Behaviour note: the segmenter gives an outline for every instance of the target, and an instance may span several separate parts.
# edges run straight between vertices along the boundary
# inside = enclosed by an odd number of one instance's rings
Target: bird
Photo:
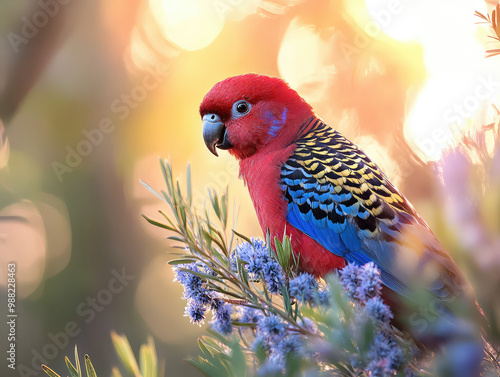
[[[199,110],[203,125],[203,139],[210,152],[218,157],[218,150],[226,150],[239,161],[239,175],[247,187],[262,231],[280,239],[285,234],[290,237],[293,252],[299,256],[300,269],[317,277],[322,277],[351,263],[361,265],[372,262],[378,267],[384,287],[384,297],[392,303],[400,304],[407,299],[417,301],[418,292],[424,291],[439,313],[436,317],[447,317],[447,304],[459,298],[474,303],[470,286],[450,255],[409,201],[376,164],[360,148],[322,120],[305,100],[281,78],[253,73],[226,78],[215,84],[203,98]],[[422,337],[415,324],[411,330],[415,337]],[[457,325],[450,330],[454,337],[461,327]]]

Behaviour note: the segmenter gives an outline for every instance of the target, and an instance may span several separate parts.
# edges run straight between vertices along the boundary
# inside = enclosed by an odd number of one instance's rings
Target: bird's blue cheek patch
[[[275,116],[271,111],[269,111],[265,114],[265,118],[267,122],[270,126],[267,133],[269,137],[268,136],[268,140],[275,137],[279,131],[283,126],[286,122],[287,118],[287,108],[284,108],[284,109],[280,117]]]

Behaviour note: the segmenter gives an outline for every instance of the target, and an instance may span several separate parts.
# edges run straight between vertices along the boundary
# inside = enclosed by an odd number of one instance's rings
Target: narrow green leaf
[[[217,194],[215,190],[208,190],[209,197],[213,208],[219,220],[221,219],[220,211],[219,200]]]
[[[232,323],[234,326],[241,327],[257,327],[257,325],[256,323],[248,322],[242,322],[232,321]]]
[[[237,261],[238,271],[242,281],[244,282],[244,284],[248,286],[249,284],[249,279],[247,269],[246,271],[245,266],[247,263],[243,261],[238,258]]]
[[[168,188],[170,193],[170,190],[172,182],[172,175],[171,166],[169,161],[165,160],[164,161],[160,160],[160,164],[162,172],[165,182],[167,185],[167,190]]]
[[[338,370],[342,372],[344,375],[349,376],[353,375],[353,371],[348,369],[343,363],[334,363],[334,364]]]
[[[77,369],[75,368],[67,356],[65,358],[65,362],[68,369],[70,373],[71,377],[79,377]]]
[[[202,339],[203,339],[203,343],[208,350],[209,351],[208,356],[209,358],[216,357],[222,356],[219,354],[225,354],[221,357],[227,357],[226,353],[225,355],[226,350],[222,344],[215,339],[210,337],[211,336],[203,336]]]
[[[228,186],[226,186],[226,190],[221,199],[222,215],[222,223],[225,230],[227,226],[228,214],[228,200],[229,196],[228,191]]]
[[[184,237],[174,236],[170,236],[166,238],[169,240],[177,241],[182,243],[186,243],[186,239]]]
[[[220,249],[227,255],[227,248],[225,242],[225,238],[221,232],[217,229],[215,229],[213,230],[214,234],[218,237],[218,241],[215,237],[214,240],[214,242],[216,242]]]
[[[86,353],[85,356],[85,363],[87,375],[87,377],[97,377],[95,370],[90,360],[90,358]]]
[[[201,351],[208,357],[212,357],[213,356],[212,354],[207,348],[204,343],[202,339],[198,339],[198,345]]]
[[[211,288],[217,290],[217,292],[222,293],[228,296],[233,297],[237,299],[242,300],[246,299],[246,297],[242,295],[226,290],[220,287],[215,287],[212,285],[210,285]]]
[[[269,293],[267,289],[266,284],[263,284],[262,287],[264,295],[267,301],[270,302],[272,301]],[[261,272],[260,276],[262,281],[265,281],[265,279],[262,272]]]
[[[224,250],[225,248],[220,242],[220,241],[213,237],[212,236],[211,234],[204,230],[203,229],[203,234],[204,238],[208,241],[213,242],[217,244],[221,250]]]
[[[176,231],[176,229],[168,225],[155,220],[143,214],[142,213],[142,217],[143,217],[151,224],[158,227],[166,229],[172,231]]]
[[[153,364],[152,357],[150,351],[150,349],[144,344],[140,346],[139,357],[140,370],[142,377],[152,377],[153,371],[152,366],[153,368]]]
[[[285,310],[288,315],[291,315],[292,313],[292,308],[290,302],[290,298],[287,287],[284,284],[281,289],[282,299],[283,297],[283,303]]]
[[[164,202],[165,200],[158,192],[145,182],[142,180],[140,180],[140,183],[147,189],[157,197]]]
[[[41,366],[44,372],[51,377],[61,377],[56,373],[50,368],[45,365],[42,364]]]
[[[186,258],[182,259],[178,259],[172,260],[167,263],[170,265],[188,264],[195,262],[197,262],[197,259],[191,259]]]
[[[276,236],[274,239],[275,253],[278,258],[279,258],[280,254],[284,253],[283,252],[282,245],[280,241]]]
[[[217,277],[207,274],[203,273],[180,267],[179,266],[179,270],[188,272],[201,278],[204,280],[210,280],[223,281],[223,278],[219,277]]]
[[[77,349],[77,345],[75,343],[75,367],[77,371],[78,375],[78,377],[82,377],[81,367],[80,364],[79,357]]]
[[[116,332],[112,331],[111,334],[113,345],[114,343],[115,350],[122,363],[126,369],[137,377],[141,375],[140,374],[138,365],[127,338],[123,336],[118,335]]]
[[[147,340],[148,347],[151,357],[152,372],[151,377],[158,377],[158,360],[154,340],[152,336],[148,336],[148,342]]]
[[[230,266],[229,265],[229,263],[228,259],[224,258],[221,253],[219,253],[215,248],[211,250],[212,256],[216,258],[218,262],[226,267]]]
[[[251,239],[247,237],[233,229],[232,232],[242,239],[247,242],[252,243]]]

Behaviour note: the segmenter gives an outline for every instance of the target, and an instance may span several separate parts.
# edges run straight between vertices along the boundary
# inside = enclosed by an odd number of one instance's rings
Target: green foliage
[[[68,357],[65,357],[65,362],[71,377],[83,377],[78,354],[77,346],[75,344],[75,365],[72,364]],[[92,364],[88,355],[87,354],[83,357],[85,358],[86,376],[89,377],[97,377],[95,370]],[[46,365],[42,365],[42,368],[47,375],[51,377],[60,377],[59,375]]]
[[[213,331],[209,330],[209,335],[199,339],[198,344],[202,354],[197,359],[189,358],[186,361],[205,375],[213,377],[248,376],[248,368],[245,354],[243,348],[236,339],[230,340]],[[227,349],[232,350],[228,355]]]
[[[160,161],[167,189],[159,193],[143,182],[147,188],[169,205],[173,219],[163,211],[158,211],[166,222],[162,222],[144,215],[145,219],[153,225],[172,231],[175,235],[167,238],[182,244],[174,247],[180,251],[172,253],[177,257],[168,263],[174,266],[194,262],[198,262],[210,267],[216,275],[212,276],[201,272],[190,272],[204,279],[209,289],[229,297],[226,301],[239,300],[244,305],[264,310],[268,310],[287,319],[306,333],[307,331],[299,326],[294,319],[290,303],[284,300],[279,304],[274,303],[266,289],[263,289],[259,282],[249,277],[242,261],[238,261],[239,269],[236,275],[230,268],[230,253],[233,248],[235,236],[251,242],[249,238],[233,230],[229,235],[228,224],[228,191],[219,197],[215,191],[209,191],[209,196],[211,209],[216,218],[216,222],[212,221],[208,208],[201,215],[192,207],[191,178],[188,168],[187,181],[187,192],[185,196],[181,192],[179,182],[174,180],[170,162]],[[290,241],[285,237],[281,243],[278,239],[280,257],[277,259],[286,267],[285,271],[291,271],[288,260],[291,253]]]
[[[161,164],[167,188],[159,192],[146,185],[152,192],[169,206],[169,211],[159,211],[162,221],[144,216],[149,223],[174,233],[168,238],[179,244],[175,246],[175,258],[170,263],[179,274],[187,273],[200,279],[202,288],[234,309],[231,318],[232,331],[224,334],[210,329],[198,341],[201,355],[185,360],[206,376],[274,376],[279,375],[294,376],[354,376],[387,375],[371,373],[370,364],[381,359],[374,357],[377,343],[384,342],[389,338],[401,352],[401,363],[390,372],[397,376],[452,375],[441,371],[449,369],[449,360],[427,354],[415,358],[413,341],[387,322],[371,319],[365,305],[349,298],[346,292],[345,281],[335,274],[326,276],[316,289],[312,299],[306,300],[291,295],[291,283],[299,277],[299,257],[293,253],[290,240],[285,235],[282,240],[267,235],[267,249],[263,252],[278,262],[284,274],[281,292],[270,293],[263,273],[257,274],[248,271],[249,262],[235,252],[241,245],[235,247],[237,239],[243,240],[251,254],[257,252],[258,242],[230,228],[230,221],[227,189],[221,197],[214,191],[209,192],[209,208],[200,210],[193,208],[189,168],[185,195],[182,191],[179,182],[174,180],[170,163],[162,160]],[[112,332],[112,338],[115,349],[126,375],[137,377],[162,377],[164,368],[159,368],[153,340],[148,337],[148,343],[141,346],[137,361],[126,337]],[[285,340],[299,339],[301,349],[288,351],[281,360],[273,359],[271,348],[282,344],[258,343],[263,331],[256,322],[242,321],[241,311],[251,307],[266,318],[277,317],[286,330]],[[498,350],[488,344],[485,353],[484,376],[499,376]],[[74,366],[66,357],[66,363],[71,377],[83,377],[76,348]],[[87,354],[85,364],[87,377],[97,376]],[[60,377],[53,370],[43,365],[44,371],[51,377]],[[114,367],[112,377],[122,377],[120,370]],[[486,313],[496,314],[495,310],[486,306]],[[320,304],[320,292],[328,304]],[[280,362],[280,368],[272,364]]]
[[[159,220],[144,216],[150,224],[173,232],[169,239],[179,244],[174,246],[176,258],[169,262],[180,273],[187,272],[202,279],[204,287],[235,308],[232,318],[233,332],[223,335],[210,329],[198,342],[201,352],[199,357],[186,360],[192,365],[207,376],[237,376],[256,375],[258,369],[262,374],[271,357],[271,351],[257,342],[258,334],[255,323],[239,322],[238,314],[245,308],[254,308],[265,316],[278,316],[292,337],[300,335],[303,345],[303,353],[291,352],[285,358],[287,376],[301,375],[305,370],[316,375],[362,376],[364,372],[351,364],[354,357],[365,366],[376,333],[381,327],[366,316],[361,318],[356,307],[347,297],[337,276],[333,275],[321,282],[316,294],[330,292],[330,305],[317,305],[319,297],[310,302],[302,302],[290,294],[288,283],[298,276],[299,257],[292,252],[290,239],[284,235],[283,240],[266,235],[269,252],[282,268],[285,282],[279,294],[272,294],[267,288],[264,277],[249,273],[246,262],[233,252],[234,236],[256,247],[253,240],[234,230],[229,231],[228,200],[227,189],[220,198],[215,191],[209,191],[209,207],[202,210],[193,208],[190,171],[188,166],[186,194],[181,191],[179,182],[174,178],[169,161],[160,161],[167,190],[157,191],[144,183],[146,187],[169,206],[170,212],[158,211],[163,219]],[[389,326],[388,331],[410,355],[411,342],[396,329]],[[187,268],[194,263],[200,268]],[[398,372],[402,375],[405,363]],[[320,355],[319,349],[325,353]]]
[[[126,335],[118,335],[114,330],[111,334],[114,347],[123,367],[126,369],[129,374],[135,377],[162,377],[164,374],[165,367],[164,363],[158,364],[158,360],[155,346],[153,338],[149,336],[146,344],[142,344],[139,351],[139,360],[136,359]],[[112,375],[117,377],[121,375],[118,369],[114,367]]]
[[[150,336],[146,344],[141,345],[139,353],[139,364],[136,359],[126,336],[117,334],[113,331],[111,335],[114,346],[121,363],[128,375],[136,377],[160,377],[164,376],[165,367],[162,362],[161,368],[159,368],[156,350],[153,338]],[[75,346],[75,365],[72,364],[68,357],[65,357],[65,362],[69,372],[70,377],[83,377],[76,344]],[[85,363],[86,377],[97,377],[97,374],[88,355],[84,355]],[[42,365],[42,368],[49,377],[61,377],[46,365]],[[122,377],[121,371],[115,366],[112,371],[112,377]]]
[[[283,235],[283,239],[282,241],[275,237],[273,241],[274,241],[274,249],[271,248],[271,237],[268,231],[266,237],[266,242],[269,248],[271,253],[275,256],[275,258],[283,269],[287,277],[298,274],[300,255],[296,257],[292,250],[290,239],[285,235]]]

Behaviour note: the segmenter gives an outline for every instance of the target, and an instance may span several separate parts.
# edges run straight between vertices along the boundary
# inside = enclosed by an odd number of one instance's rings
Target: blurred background
[[[130,0],[119,3],[108,0],[3,0],[0,13],[0,259],[1,313],[6,312],[7,263],[16,262],[17,314],[17,370],[12,375],[41,376],[40,363],[61,371],[76,342],[81,353],[89,353],[100,376],[108,375],[116,361],[109,334],[113,329],[128,336],[135,351],[150,333],[157,341],[158,355],[167,361],[167,376],[194,376],[199,374],[181,359],[197,353],[196,339],[204,332],[185,318],[182,291],[168,265],[170,246],[166,233],[147,225],[140,213],[154,217],[163,204],[139,183],[141,179],[157,189],[163,189],[158,157],[170,158],[181,181],[185,182],[186,164],[191,163],[195,204],[202,209],[208,187],[223,191],[227,185],[240,213],[236,230],[250,236],[262,235],[248,195],[238,176],[238,164],[226,153],[215,159],[203,144],[198,107],[205,93],[217,82],[229,76],[253,72],[282,77],[312,105],[320,117],[362,147],[404,193],[438,235],[449,217],[458,220],[461,215],[446,209],[438,166],[445,152],[457,146],[459,136],[481,133],[481,140],[472,138],[464,161],[453,160],[451,164],[477,165],[494,154],[498,133],[496,104],[500,93],[499,57],[485,58],[485,50],[493,48],[492,29],[473,13],[490,13],[497,1],[365,0]],[[449,177],[456,186],[485,181],[465,173]],[[3,324],[0,344],[4,345],[7,333]],[[498,216],[482,220],[498,225]],[[478,241],[475,232],[467,240]]]

